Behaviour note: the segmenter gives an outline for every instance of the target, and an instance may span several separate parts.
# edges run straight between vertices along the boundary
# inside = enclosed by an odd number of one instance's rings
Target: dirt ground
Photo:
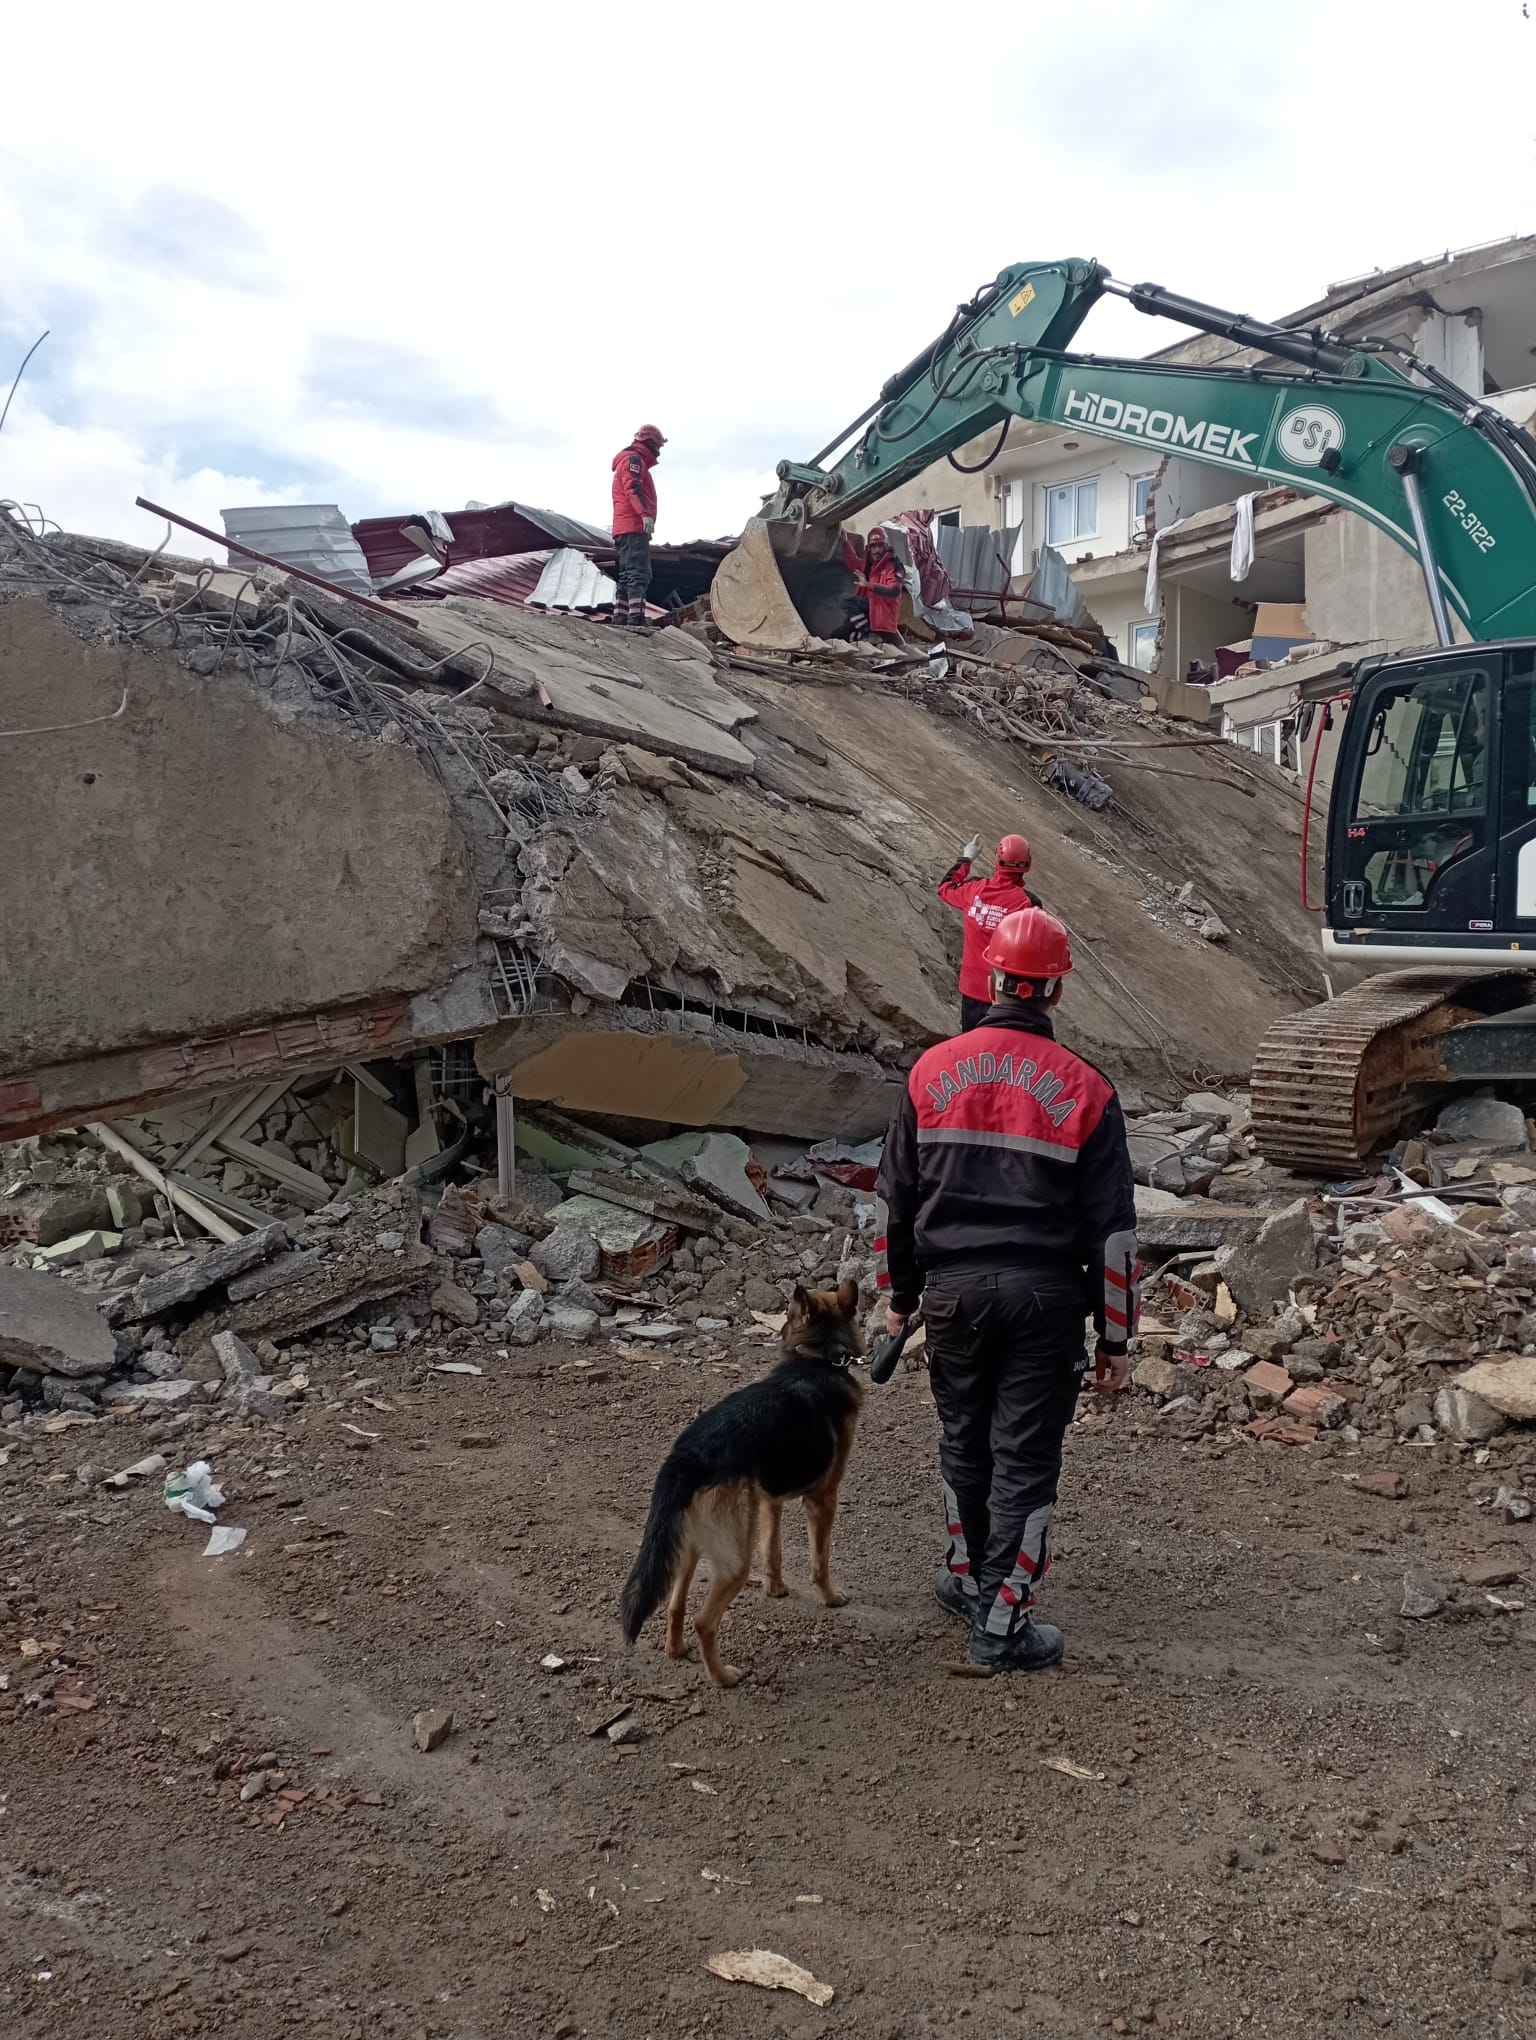
[[[1403,1571],[1420,1564],[1444,1580],[1490,1556],[1536,1583],[1536,1526],[1495,1521],[1487,1499],[1536,1453],[1500,1440],[1484,1466],[1449,1445],[1400,1450],[1405,1500],[1356,1491],[1360,1457],[1174,1436],[1143,1397],[1088,1412],[1070,1438],[1061,1542],[1047,1603],[1070,1637],[1065,1667],[1027,1680],[956,1678],[961,1634],[936,1608],[935,1417],[920,1371],[870,1392],[833,1551],[849,1606],[827,1612],[809,1598],[800,1526],[785,1524],[789,1601],[744,1594],[724,1633],[748,1680],[728,1695],[661,1655],[655,1624],[627,1654],[613,1614],[658,1462],[677,1427],[740,1377],[699,1363],[540,1348],[464,1378],[414,1372],[403,1353],[376,1362],[371,1387],[333,1379],[283,1428],[200,1420],[167,1442],[136,1418],[12,1446],[0,1483],[0,2028],[37,2040],[184,2035],[572,2039],[576,2036],[1077,2034],[1500,2036],[1536,2033],[1536,1863],[1536,1619],[1466,1595],[1435,1621],[1399,1622]],[[213,1457],[246,1548],[209,1561],[201,1527],[166,1512],[155,1481],[122,1492],[81,1485],[83,1461],[109,1472],[152,1450]],[[710,1953],[776,1949],[834,1988],[827,2008],[711,1976]],[[451,1708],[456,1731],[429,1755],[413,1747],[413,1715]],[[615,1746],[599,1729],[629,1699],[643,1738]],[[252,1767],[285,1774],[243,1801]]]

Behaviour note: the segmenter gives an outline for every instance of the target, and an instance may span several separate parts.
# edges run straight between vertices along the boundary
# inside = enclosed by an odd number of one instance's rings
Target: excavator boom
[[[1479,640],[1536,633],[1536,445],[1501,415],[1417,364],[1210,308],[1152,286],[1117,286],[1097,262],[1073,261],[1011,267],[959,312],[943,334],[886,384],[859,437],[833,464],[811,463],[780,463],[778,490],[753,545],[767,538],[789,581],[836,556],[839,527],[986,430],[1020,419],[1070,428],[1232,471],[1255,483],[1293,485],[1357,512],[1428,566],[1432,606],[1454,610]],[[1188,365],[1070,354],[1066,345],[1105,289],[1125,295],[1138,309],[1232,337],[1287,361],[1283,370]],[[716,619],[732,633],[731,575],[727,575]]]

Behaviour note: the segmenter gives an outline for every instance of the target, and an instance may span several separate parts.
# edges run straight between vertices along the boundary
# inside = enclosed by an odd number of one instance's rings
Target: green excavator
[[[1536,1079],[1536,442],[1510,420],[1395,343],[1284,328],[1207,306],[1152,285],[1123,286],[1093,261],[1011,266],[958,311],[942,334],[885,384],[874,404],[808,464],[780,463],[777,492],[718,570],[710,601],[727,635],[791,652],[846,627],[848,581],[839,527],[945,456],[996,427],[996,457],[1014,419],[1040,421],[1303,489],[1362,515],[1418,558],[1439,647],[1359,662],[1334,713],[1346,713],[1327,820],[1323,944],[1327,956],[1382,976],[1275,1024],[1262,1042],[1252,1075],[1253,1129],[1267,1159],[1302,1170],[1352,1174],[1427,1107],[1441,1084]],[[1067,343],[1104,292],[1124,296],[1138,310],[1225,337],[1283,367],[1192,366],[1070,353]]]

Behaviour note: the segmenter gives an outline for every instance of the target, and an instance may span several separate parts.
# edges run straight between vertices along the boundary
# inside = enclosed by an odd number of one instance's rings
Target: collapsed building
[[[1275,1014],[1323,990],[1310,927],[1297,902],[1299,803],[1272,774],[1121,701],[1041,640],[1017,640],[1011,667],[976,659],[939,681],[921,659],[886,664],[870,647],[776,668],[683,628],[632,642],[576,616],[548,617],[461,595],[407,608],[347,601],[292,581],[76,537],[37,538],[14,526],[0,540],[0,768],[17,830],[6,874],[7,973],[0,1018],[0,1136],[141,1113],[157,1102],[472,1043],[473,1068],[519,1100],[661,1123],[862,1139],[883,1127],[902,1068],[952,1024],[957,928],[932,891],[965,834],[1022,827],[1036,840],[1039,884],[1081,945],[1071,1020],[1078,1039],[1122,1077],[1171,1090],[1187,1076],[1237,1075]],[[1042,777],[1042,766],[1075,759],[1114,792],[1093,810]]]

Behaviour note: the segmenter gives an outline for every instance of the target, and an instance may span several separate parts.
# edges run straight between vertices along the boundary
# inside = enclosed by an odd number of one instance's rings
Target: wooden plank
[[[214,1142],[216,1151],[278,1184],[309,1209],[318,1209],[332,1200],[332,1189],[323,1178],[303,1166],[269,1154],[263,1149],[241,1138],[225,1134]]]
[[[211,1236],[228,1245],[242,1238],[241,1230],[222,1218],[196,1195],[174,1183],[152,1162],[115,1129],[100,1122],[90,1122],[87,1129],[99,1142],[126,1162],[135,1171]]]
[[[259,1230],[275,1223],[273,1213],[255,1206],[230,1193],[225,1192],[217,1185],[173,1174],[169,1178],[178,1188],[206,1202],[216,1211],[240,1224]]]
[[[263,1116],[290,1088],[291,1080],[284,1079],[265,1085],[246,1088],[217,1107],[199,1132],[172,1157],[169,1167],[173,1170],[182,1170],[212,1142],[227,1133],[241,1136],[253,1121]]]

